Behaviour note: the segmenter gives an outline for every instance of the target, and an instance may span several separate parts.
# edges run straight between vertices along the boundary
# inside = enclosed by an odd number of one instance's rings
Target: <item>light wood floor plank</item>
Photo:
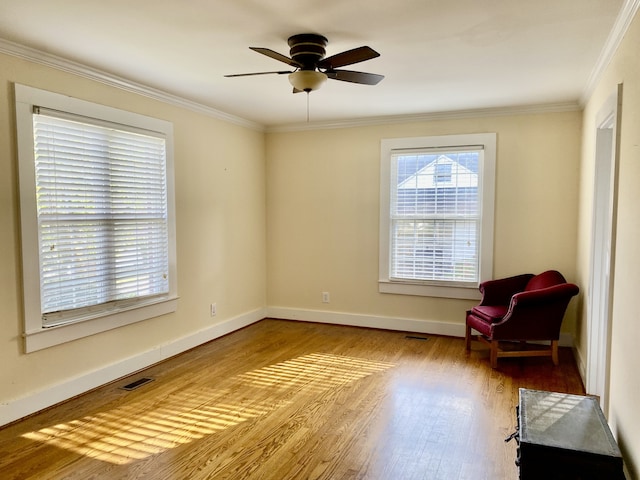
[[[560,349],[560,365],[555,368],[549,358],[500,358],[498,370],[490,368],[487,348],[474,343],[471,354],[465,354],[464,339],[422,335],[427,340],[407,338],[407,333],[268,319],[0,430],[0,478],[21,480],[208,479],[319,480],[386,479],[516,479],[515,444],[503,441],[515,428],[515,407],[520,387],[581,394],[585,393],[570,350]],[[130,392],[118,388],[145,375],[156,380]]]

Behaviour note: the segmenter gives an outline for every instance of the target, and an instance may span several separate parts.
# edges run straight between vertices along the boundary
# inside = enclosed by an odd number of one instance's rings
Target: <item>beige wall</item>
[[[589,258],[591,234],[591,206],[593,198],[593,181],[596,116],[608,96],[616,90],[618,84],[623,84],[619,169],[617,235],[615,245],[616,252],[613,297],[611,356],[608,418],[620,445],[633,478],[640,476],[640,376],[637,371],[640,364],[640,322],[638,318],[637,287],[640,283],[640,190],[638,186],[640,179],[640,57],[637,52],[640,41],[640,18],[637,14],[615,55],[587,103],[584,113],[584,131],[581,170],[581,196],[579,217],[578,268],[580,281],[587,286],[589,279]],[[587,304],[584,296],[584,304],[579,307],[581,313],[577,330],[578,348],[582,357],[587,359]]]
[[[264,136],[263,132],[239,126],[39,65],[0,54],[0,225],[0,249],[2,256],[0,267],[0,303],[3,309],[0,324],[0,406],[83,375],[163,347],[177,340],[255,310],[264,310],[266,299]],[[171,121],[174,125],[177,228],[178,287],[179,299],[177,313],[153,319],[26,355],[22,347],[20,239],[14,109],[13,82],[20,83]],[[217,302],[217,317],[210,317],[209,304]]]
[[[387,317],[391,320],[399,318],[457,324],[463,332],[464,311],[476,302],[378,293],[378,251],[380,140],[384,138],[486,132],[498,132],[494,269],[495,277],[556,268],[572,281],[575,277],[575,244],[577,224],[578,178],[581,126],[581,112],[571,112],[471,118],[392,125],[267,134],[268,288],[268,304],[272,307],[284,307],[299,311],[317,311]],[[563,326],[570,332],[574,324],[573,305]],[[331,304],[322,304],[321,291],[331,292]]]

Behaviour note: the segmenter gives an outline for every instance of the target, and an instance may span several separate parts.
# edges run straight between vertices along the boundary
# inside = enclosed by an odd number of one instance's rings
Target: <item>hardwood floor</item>
[[[0,430],[0,478],[7,479],[181,479],[333,479],[409,480],[414,479],[517,479],[515,443],[503,441],[515,428],[515,411],[519,387],[581,394],[585,393],[570,351],[562,348],[558,368],[547,358],[500,359],[497,371],[490,368],[487,348],[475,342],[469,355],[465,354],[464,339],[268,319]],[[144,376],[155,379],[134,391],[119,388]]]

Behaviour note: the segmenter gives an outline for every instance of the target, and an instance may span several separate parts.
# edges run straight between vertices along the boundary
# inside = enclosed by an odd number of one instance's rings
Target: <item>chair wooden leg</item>
[[[490,363],[492,368],[497,368],[498,352],[498,343],[500,343],[496,340],[492,340],[490,346]]]
[[[558,341],[556,340],[552,340],[551,343],[551,354],[553,363],[555,366],[559,365],[558,348]]]
[[[465,345],[466,351],[470,351],[471,347],[471,327],[468,325],[466,325],[465,341]]]

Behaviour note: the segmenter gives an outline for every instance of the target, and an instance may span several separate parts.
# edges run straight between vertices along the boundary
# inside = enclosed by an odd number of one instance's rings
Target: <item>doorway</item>
[[[588,303],[588,347],[586,393],[599,396],[602,409],[606,414],[608,406],[611,332],[613,298],[612,298],[615,262],[615,238],[617,206],[618,166],[618,152],[622,90],[622,83],[615,92],[610,96],[601,109],[596,119],[596,135],[593,209],[590,281]]]

